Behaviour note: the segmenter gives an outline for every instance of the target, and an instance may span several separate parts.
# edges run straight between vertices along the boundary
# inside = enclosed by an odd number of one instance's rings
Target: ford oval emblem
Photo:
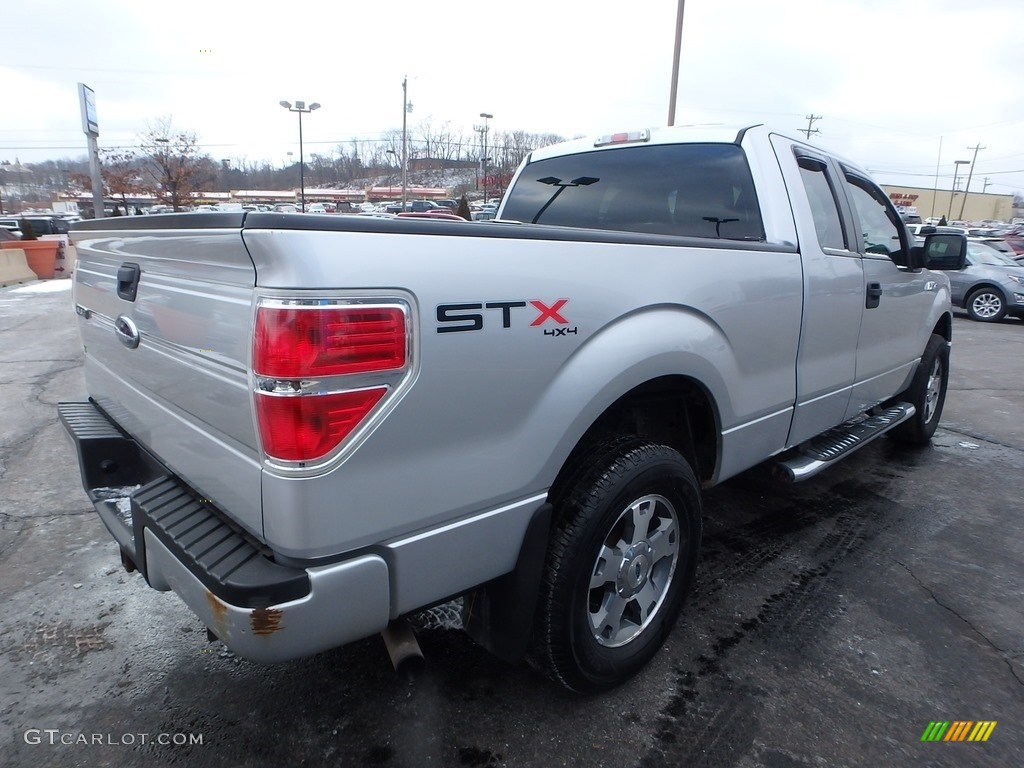
[[[122,314],[115,320],[114,327],[115,334],[120,342],[126,347],[130,349],[134,349],[138,347],[141,339],[139,331],[134,322],[128,317]]]

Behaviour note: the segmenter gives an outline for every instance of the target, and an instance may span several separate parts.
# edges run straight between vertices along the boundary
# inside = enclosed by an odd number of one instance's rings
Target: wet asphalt
[[[0,766],[615,766],[726,766],[788,768],[831,766],[1016,766],[1024,764],[1024,404],[1024,322],[1009,320],[988,326],[956,319],[951,384],[942,425],[930,447],[908,451],[883,438],[806,484],[781,486],[759,468],[706,493],[704,548],[693,593],[663,651],[636,679],[612,693],[582,699],[562,692],[526,667],[509,666],[490,657],[458,630],[454,611],[442,609],[417,619],[428,670],[412,685],[394,675],[380,637],[271,668],[239,659],[208,639],[202,625],[173,594],[155,592],[121,569],[117,550],[83,493],[70,444],[56,420],[56,402],[85,396],[70,291],[30,293],[0,289],[0,381],[3,393],[0,460]],[[932,721],[997,722],[987,742],[920,741]]]

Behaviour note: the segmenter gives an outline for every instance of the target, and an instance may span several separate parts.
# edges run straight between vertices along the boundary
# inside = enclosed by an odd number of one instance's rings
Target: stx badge
[[[544,329],[544,336],[557,336],[578,335],[578,327],[568,328],[569,322],[563,309],[569,302],[568,298],[560,298],[551,303],[540,300],[525,300],[439,304],[436,309],[437,333],[451,333],[467,331],[481,331],[486,323],[495,323],[500,316],[502,329],[512,328],[514,310],[530,306],[539,313],[529,322],[529,327],[539,327],[550,321],[559,327]]]

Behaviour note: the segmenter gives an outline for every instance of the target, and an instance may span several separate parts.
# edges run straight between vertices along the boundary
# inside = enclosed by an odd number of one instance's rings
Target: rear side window
[[[502,215],[506,219],[552,225],[668,235],[755,241],[766,239],[750,171],[742,148],[731,144],[688,144],[684,145],[649,145],[583,153],[538,161],[527,166],[508,195]]]
[[[821,161],[806,157],[798,157],[798,164],[812,214],[819,245],[824,248],[843,249],[847,248],[844,231],[833,186],[825,164]]]

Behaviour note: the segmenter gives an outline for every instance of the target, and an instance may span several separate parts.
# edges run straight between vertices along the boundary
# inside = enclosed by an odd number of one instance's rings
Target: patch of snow
[[[40,281],[16,288],[7,292],[11,293],[52,293],[70,290],[72,285],[72,280],[68,279],[55,279],[57,280]]]

